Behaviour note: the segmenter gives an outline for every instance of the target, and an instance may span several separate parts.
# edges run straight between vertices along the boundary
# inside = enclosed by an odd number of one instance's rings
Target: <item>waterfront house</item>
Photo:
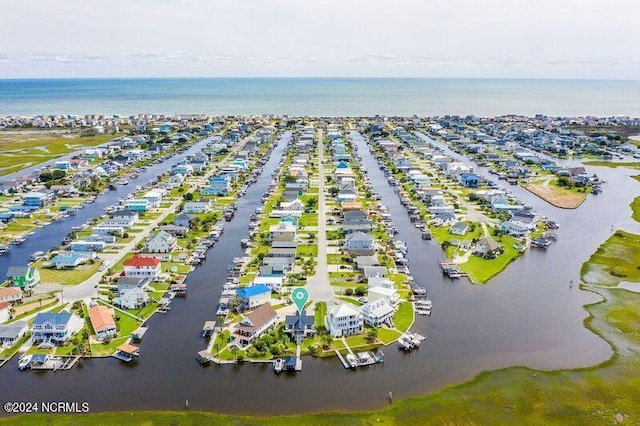
[[[174,218],[173,223],[176,226],[185,228],[190,229],[193,224],[196,218],[192,215],[184,212],[179,214]]]
[[[123,309],[139,309],[143,307],[148,303],[150,298],[148,293],[144,289],[140,288],[132,288],[121,291],[118,297],[113,299],[113,304]]]
[[[496,255],[499,250],[499,244],[494,240],[490,237],[484,237],[475,244],[474,253],[480,255],[484,257],[490,257]]]
[[[185,213],[194,214],[207,212],[210,208],[211,204],[212,203],[208,200],[202,201],[188,202],[184,203],[182,211]]]
[[[451,206],[437,206],[435,207],[430,207],[429,210],[431,214],[434,219],[438,219],[443,222],[447,222],[455,220],[455,209]]]
[[[325,318],[325,326],[331,335],[332,336],[338,338],[361,333],[363,330],[363,326],[364,322],[363,315],[354,308],[346,304],[340,304],[332,307],[327,314]]]
[[[360,309],[365,324],[374,327],[379,327],[386,323],[387,324],[391,323],[394,312],[394,308],[383,298],[374,301],[370,301],[362,306]]]
[[[88,307],[88,312],[91,324],[96,334],[98,340],[102,341],[103,340],[115,336],[117,332],[114,310],[112,308],[98,304]]]
[[[53,199],[53,193],[43,192],[30,192],[23,195],[23,205],[31,207],[42,207],[46,205],[51,203]]]
[[[461,173],[458,177],[459,182],[464,186],[470,188],[477,188],[480,182],[480,178],[476,175],[472,173]]]
[[[129,289],[134,288],[146,289],[150,282],[150,278],[140,277],[134,277],[120,276],[117,280],[117,289],[119,293]]]
[[[122,237],[124,235],[125,229],[123,226],[116,226],[106,225],[103,221],[101,224],[92,228],[92,235],[110,235]]]
[[[151,234],[148,238],[144,247],[144,252],[149,253],[169,253],[176,249],[177,245],[177,240],[174,236],[167,232],[161,230]]]
[[[262,305],[251,313],[246,314],[234,328],[234,333],[236,340],[241,346],[245,346],[249,344],[256,338],[275,326],[277,322],[278,316],[276,312],[269,303]]]
[[[315,321],[315,317],[312,315],[306,315],[306,311],[302,309],[301,313],[297,313],[293,315],[287,315],[285,318],[285,325],[283,330],[286,334],[290,334],[292,339],[297,342],[302,340],[307,337],[314,337],[316,332]]]
[[[26,291],[33,289],[40,281],[40,274],[38,269],[30,266],[10,266],[5,277],[10,280],[12,285]]]
[[[372,255],[376,252],[374,247],[375,243],[374,237],[369,234],[362,232],[357,231],[349,234],[345,237],[345,243],[344,247],[351,256],[358,256],[363,255],[367,256]]]
[[[524,237],[529,234],[529,229],[527,227],[511,221],[505,221],[500,224],[500,230],[505,233],[512,236],[517,237]]]
[[[33,344],[42,343],[49,343],[57,345],[61,345],[65,343],[76,333],[84,327],[84,320],[66,311],[58,313],[49,312],[37,314],[32,323],[31,331]]]
[[[27,333],[29,329],[28,325],[26,321],[17,321],[10,324],[0,324],[0,347],[10,347],[14,345]]]
[[[296,226],[289,222],[280,222],[280,223],[270,226],[269,231],[269,236],[268,241],[294,241],[296,234]]]
[[[463,235],[467,232],[469,227],[467,222],[462,221],[458,221],[454,225],[450,227],[449,231],[451,234],[458,235]]]
[[[530,211],[520,210],[510,211],[511,215],[510,220],[511,222],[527,228],[529,230],[535,229],[536,225],[536,215]]]
[[[75,252],[91,252],[89,251],[100,252],[105,250],[106,244],[104,241],[87,241],[82,240],[78,241],[74,241],[69,244],[69,250]]]
[[[124,275],[128,277],[140,277],[154,279],[158,278],[161,272],[161,262],[159,259],[151,257],[143,257],[136,255],[132,258],[123,262]]]
[[[0,287],[0,302],[7,302],[12,303],[21,301],[23,297],[23,290],[19,287]]]
[[[348,188],[346,188],[339,191],[337,199],[338,199],[338,202],[353,201],[357,199],[358,195],[356,190]]]
[[[192,174],[194,170],[192,165],[188,164],[178,164],[180,165],[176,165],[173,169],[173,173],[177,175],[186,176],[188,176]]]
[[[228,195],[232,188],[231,183],[231,178],[229,174],[212,177],[209,181],[209,186],[206,188],[201,190],[201,195],[213,195],[224,196]]]
[[[252,286],[263,285],[269,288],[273,291],[278,293],[281,291],[284,279],[284,275],[273,276],[269,276],[259,275],[254,278],[252,282]]]
[[[155,189],[149,191],[142,196],[142,199],[148,200],[150,208],[151,207],[157,208],[159,207],[163,197],[163,190],[159,189]]]
[[[103,225],[108,226],[120,226],[125,228],[129,228],[136,224],[139,218],[139,214],[137,212],[127,209],[124,209],[111,213],[110,218],[102,222]]]
[[[66,252],[61,252],[50,260],[51,264],[57,269],[72,269],[87,261],[88,259],[84,253]]]
[[[125,201],[125,208],[135,212],[144,212],[148,211],[151,207],[149,200],[145,199],[130,199]]]
[[[238,306],[241,311],[253,309],[264,304],[270,304],[272,290],[267,285],[261,284],[257,285],[241,288],[236,291]]]
[[[386,300],[391,306],[396,307],[400,301],[399,297],[395,288],[392,288],[380,286],[373,286],[375,287],[368,286],[368,298],[370,303],[377,300],[382,299]],[[371,280],[372,276],[368,279]]]

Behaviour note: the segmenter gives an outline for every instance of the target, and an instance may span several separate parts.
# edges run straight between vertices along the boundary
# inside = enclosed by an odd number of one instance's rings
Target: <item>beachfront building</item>
[[[88,260],[84,253],[68,252],[61,252],[52,258],[49,262],[57,269],[72,269],[84,263]]]
[[[364,322],[362,314],[352,307],[346,304],[340,304],[331,308],[325,318],[325,326],[329,332],[334,337],[342,337],[360,333],[363,331],[363,326]]]
[[[38,269],[30,266],[12,266],[7,270],[6,278],[10,280],[12,285],[26,291],[33,289],[40,281],[40,274]]]

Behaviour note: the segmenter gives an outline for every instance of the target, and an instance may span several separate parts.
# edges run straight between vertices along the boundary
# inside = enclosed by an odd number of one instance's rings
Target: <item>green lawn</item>
[[[327,309],[326,302],[317,302],[315,308],[315,321],[316,327],[324,327],[324,319],[326,315],[327,311]]]
[[[317,244],[310,244],[302,245],[302,244],[297,246],[296,257],[317,257],[318,252],[318,248]]]
[[[43,268],[41,259],[34,264],[34,267],[39,268],[42,283],[55,283],[65,285],[76,285],[83,282],[98,272],[101,262],[97,261],[92,264],[88,263],[69,270],[61,270],[50,268]]]
[[[398,339],[401,335],[401,333],[395,330],[390,329],[382,327],[378,329],[378,339],[384,343],[386,345],[387,345],[393,342]]]
[[[474,255],[470,256],[468,261],[459,265],[461,269],[469,274],[469,279],[474,283],[485,283],[491,278],[499,273],[503,270],[514,260],[519,257],[522,253],[513,247],[518,241],[511,236],[503,235],[498,242],[504,246],[504,252],[494,259],[485,259]]]
[[[397,330],[402,332],[406,332],[410,327],[414,320],[414,312],[413,307],[411,302],[401,302],[398,309],[395,313],[393,319],[394,324]]]

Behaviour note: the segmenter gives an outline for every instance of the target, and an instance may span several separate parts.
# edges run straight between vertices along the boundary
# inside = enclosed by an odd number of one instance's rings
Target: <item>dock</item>
[[[202,332],[201,335],[203,337],[211,337],[215,331],[216,323],[215,321],[206,321],[203,326]]]
[[[204,365],[209,364],[212,360],[212,355],[206,350],[202,350],[197,353],[196,359],[200,364]]]
[[[468,277],[468,274],[464,272],[459,268],[457,264],[449,262],[439,262],[439,266],[440,266],[444,274],[453,279],[463,277]]]
[[[30,369],[37,370],[50,370],[54,371],[61,370],[70,370],[78,361],[80,357],[72,356],[46,356],[37,358],[34,356],[29,367]]]

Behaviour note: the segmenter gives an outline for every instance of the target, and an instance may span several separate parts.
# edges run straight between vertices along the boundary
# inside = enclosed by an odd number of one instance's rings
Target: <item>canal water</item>
[[[198,335],[204,321],[212,319],[229,262],[242,254],[240,240],[247,237],[249,218],[269,184],[271,174],[282,157],[289,133],[280,140],[258,180],[238,202],[239,208],[220,240],[209,253],[207,261],[189,276],[189,296],[183,300],[176,299],[168,316],[154,315],[143,343],[138,364],[126,365],[114,359],[84,360],[79,368],[63,372],[17,372],[15,359],[0,370],[0,388],[5,399],[20,400],[42,400],[59,399],[89,402],[91,411],[116,410],[181,410],[189,400],[189,409],[244,414],[264,414],[366,409],[384,406],[389,390],[398,398],[430,392],[446,385],[467,380],[483,371],[517,365],[551,369],[590,366],[606,360],[611,354],[610,346],[583,327],[582,322],[587,313],[582,306],[597,299],[592,294],[568,287],[571,279],[577,282],[580,266],[608,235],[612,223],[628,223],[628,204],[638,190],[638,183],[618,171],[597,172],[612,186],[625,182],[629,187],[604,192],[598,199],[591,197],[579,210],[563,211],[547,207],[536,197],[522,200],[560,222],[559,239],[547,252],[529,251],[486,285],[476,286],[463,279],[453,281],[443,278],[437,263],[444,254],[434,241],[422,241],[360,134],[352,131],[351,136],[374,187],[388,207],[403,240],[408,244],[412,274],[420,284],[425,285],[434,304],[432,317],[417,317],[414,329],[427,336],[420,349],[406,355],[394,346],[385,348],[385,363],[353,371],[344,369],[336,359],[319,360],[305,356],[302,373],[275,375],[269,365],[245,364],[201,367],[194,355],[206,345]]]
[[[118,203],[118,200],[133,192],[136,185],[144,186],[159,174],[168,171],[186,157],[201,151],[210,141],[209,137],[197,142],[184,152],[176,154],[157,164],[151,165],[135,179],[129,179],[129,185],[116,184],[116,190],[107,191],[103,194],[98,195],[94,203],[88,204],[84,208],[76,210],[76,215],[65,218],[58,222],[54,222],[42,228],[36,229],[36,234],[30,237],[23,243],[19,245],[10,245],[11,249],[0,257],[0,276],[4,277],[9,267],[15,265],[27,265],[31,254],[37,251],[48,251],[53,246],[60,245],[69,232],[71,232],[73,227],[104,214],[104,208]]]

